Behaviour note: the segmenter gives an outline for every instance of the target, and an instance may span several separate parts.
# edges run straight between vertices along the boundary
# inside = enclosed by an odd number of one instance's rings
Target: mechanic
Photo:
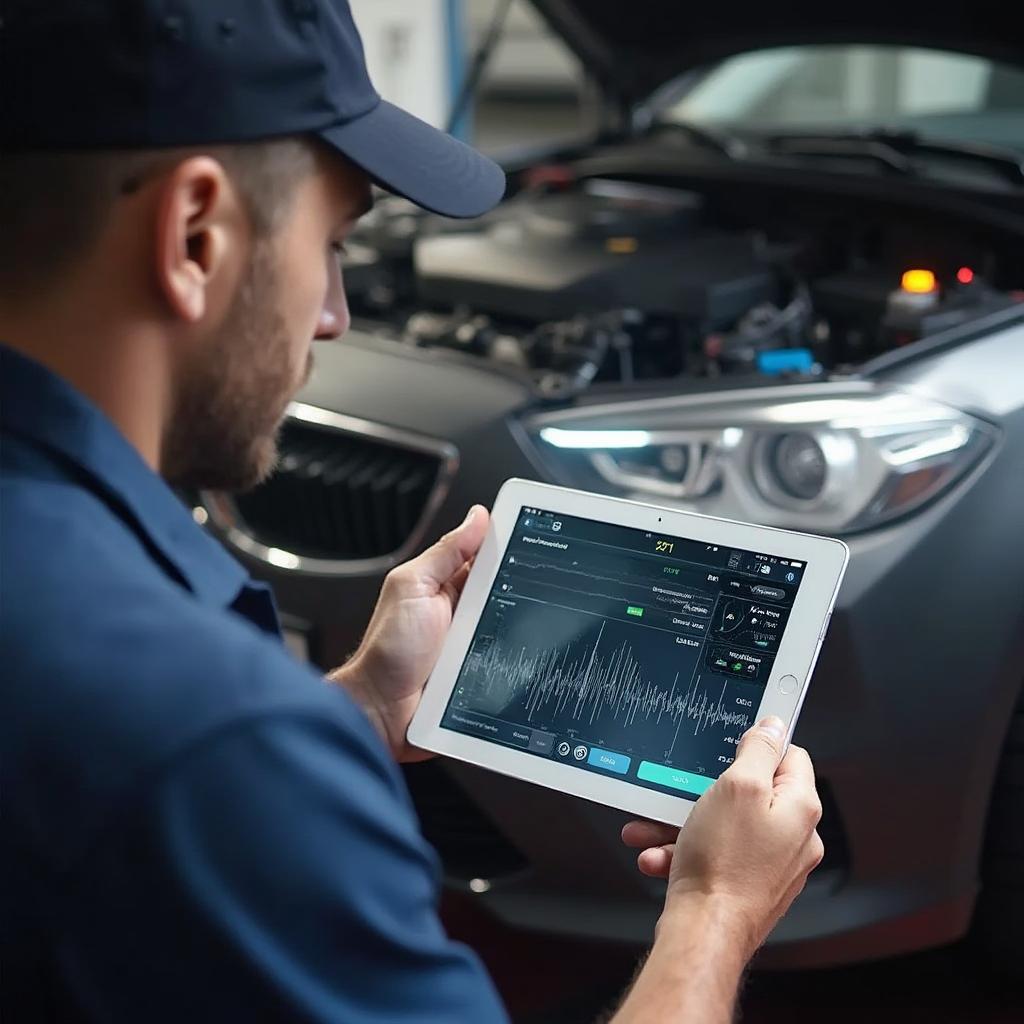
[[[346,0],[25,1],[7,5],[0,26],[0,225],[0,336],[2,340],[2,558],[3,1006],[5,1020],[495,1021],[506,1016],[479,961],[446,937],[437,913],[438,863],[419,833],[397,763],[419,757],[404,737],[489,518],[481,507],[430,549],[388,575],[364,640],[350,661],[325,680],[293,659],[280,641],[272,599],[192,518],[170,487],[245,489],[270,472],[284,406],[308,375],[312,339],[339,338],[349,324],[337,252],[378,184],[444,215],[476,216],[500,200],[505,179],[491,161],[384,102],[373,91]],[[743,968],[820,859],[819,806],[807,753],[793,746],[782,760],[782,722],[769,719],[743,737],[734,764],[703,798],[682,831],[635,821],[622,831],[644,873],[668,879],[665,903],[652,951],[614,1019],[728,1021]]]

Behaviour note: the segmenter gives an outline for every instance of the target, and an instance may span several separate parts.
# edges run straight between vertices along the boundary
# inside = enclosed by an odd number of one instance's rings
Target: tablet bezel
[[[488,532],[464,588],[443,651],[427,683],[422,700],[409,728],[407,737],[414,746],[645,817],[672,824],[683,824],[697,798],[671,795],[441,727],[440,722],[469,649],[504,554],[523,506],[567,515],[805,562],[804,572],[756,717],[777,714],[787,725],[787,742],[794,729],[849,556],[848,547],[839,540],[743,523],[512,478],[503,485],[495,501]],[[799,681],[792,693],[781,693],[778,680],[791,674]]]

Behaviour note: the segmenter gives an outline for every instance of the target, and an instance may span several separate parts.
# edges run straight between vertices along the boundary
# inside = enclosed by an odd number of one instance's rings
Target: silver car
[[[764,963],[797,966],[878,958],[954,940],[972,927],[1009,969],[1024,962],[1024,69],[1004,10],[966,23],[959,7],[823,10],[819,4],[748,7],[535,0],[535,6],[577,55],[602,96],[598,133],[509,161],[510,195],[493,215],[452,226],[384,198],[353,241],[346,270],[356,326],[342,344],[318,344],[316,372],[289,415],[279,473],[253,493],[234,499],[208,493],[195,499],[229,546],[275,586],[296,648],[326,667],[354,650],[386,570],[456,523],[471,502],[489,502],[507,476],[531,477],[740,519],[843,536],[853,557],[796,737],[815,756],[824,808],[825,860],[764,951]],[[448,883],[509,924],[558,934],[646,942],[662,905],[659,885],[641,876],[619,838],[619,813],[462,765],[434,762],[407,770],[425,832],[441,852]]]

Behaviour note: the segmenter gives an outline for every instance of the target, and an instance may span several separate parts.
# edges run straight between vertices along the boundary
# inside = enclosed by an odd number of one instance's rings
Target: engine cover
[[[755,304],[775,297],[775,274],[758,255],[754,236],[710,230],[702,222],[702,199],[693,193],[619,183],[589,182],[583,191],[517,197],[467,231],[451,231],[421,238],[413,249],[418,296],[425,303],[444,306],[462,305],[496,316],[529,322],[559,320],[581,313],[631,307],[679,315],[709,329],[728,326]]]

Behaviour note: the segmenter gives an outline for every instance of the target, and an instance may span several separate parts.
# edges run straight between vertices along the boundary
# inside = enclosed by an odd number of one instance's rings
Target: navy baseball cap
[[[301,134],[316,135],[362,169],[380,186],[438,214],[472,218],[492,208],[503,196],[506,181],[500,167],[471,148],[379,97],[369,78],[361,42],[347,0],[5,0],[0,6],[0,151],[160,147],[234,143]]]

